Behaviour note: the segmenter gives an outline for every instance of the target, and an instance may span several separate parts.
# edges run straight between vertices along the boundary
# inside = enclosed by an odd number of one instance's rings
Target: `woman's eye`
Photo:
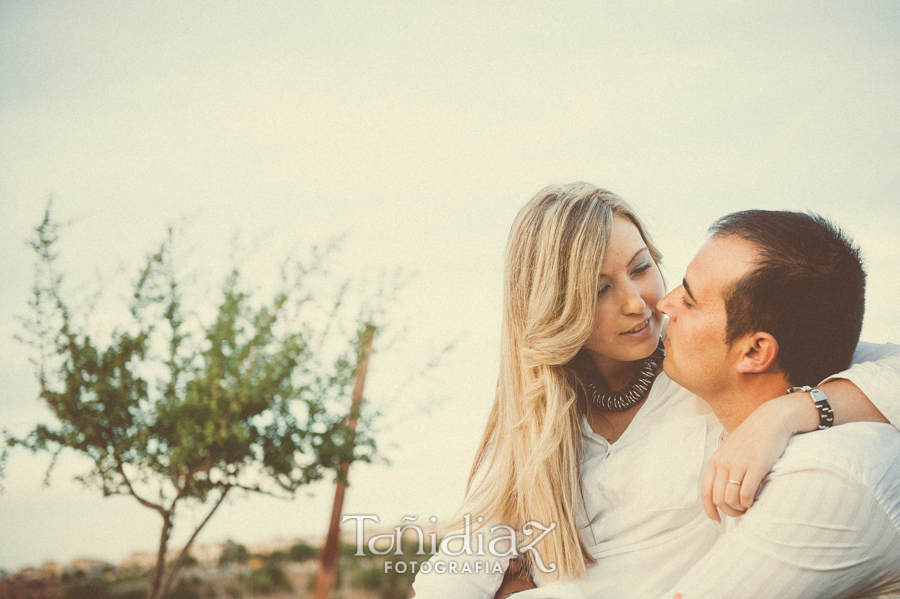
[[[632,273],[632,275],[635,275],[640,274],[646,271],[650,268],[650,264],[649,262],[645,262],[636,268]]]
[[[598,290],[598,295],[603,295],[608,292],[611,287],[608,285],[602,285]]]
[[[689,308],[693,306],[686,300],[684,295],[682,295],[680,299],[683,306],[684,306],[687,308]]]

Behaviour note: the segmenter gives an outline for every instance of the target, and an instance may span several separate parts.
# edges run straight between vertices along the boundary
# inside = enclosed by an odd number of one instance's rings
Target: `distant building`
[[[40,569],[44,578],[54,578],[60,581],[64,573],[64,568],[60,565],[55,562],[45,562]]]
[[[157,554],[153,553],[137,552],[125,558],[124,558],[120,564],[120,569],[133,572],[141,572],[152,569],[155,565],[157,560]]]
[[[218,565],[221,556],[228,543],[213,543],[204,545],[196,545],[192,547],[189,554],[197,560],[199,564],[206,566],[214,566]]]
[[[60,578],[54,575],[49,575],[41,569],[26,568],[18,573],[0,579],[0,599],[62,599],[62,592],[60,582]]]
[[[247,548],[252,554],[265,555],[277,552],[287,552],[296,544],[303,540],[299,538],[292,538],[288,539],[275,539],[251,546]]]
[[[77,559],[70,562],[69,566],[65,569],[65,573],[70,575],[78,573],[82,573],[91,579],[102,578],[106,572],[113,571],[116,569],[115,565],[105,561],[89,559]]]

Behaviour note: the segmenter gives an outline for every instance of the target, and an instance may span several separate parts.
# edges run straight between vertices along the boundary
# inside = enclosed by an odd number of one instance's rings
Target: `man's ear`
[[[744,374],[764,373],[777,364],[777,357],[779,348],[777,340],[770,334],[765,332],[758,332],[743,338],[742,343],[742,351],[737,366],[737,372]]]

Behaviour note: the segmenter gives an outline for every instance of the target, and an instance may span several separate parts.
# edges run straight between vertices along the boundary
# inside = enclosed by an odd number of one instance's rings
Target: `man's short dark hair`
[[[778,363],[792,385],[816,385],[825,378],[848,367],[859,339],[863,321],[865,297],[865,274],[859,250],[838,227],[817,214],[779,211],[748,210],[729,214],[719,219],[708,229],[712,236],[736,236],[754,244],[759,252],[757,266],[724,292],[727,320],[726,340],[731,343],[743,335],[762,331],[773,335],[779,344]]]

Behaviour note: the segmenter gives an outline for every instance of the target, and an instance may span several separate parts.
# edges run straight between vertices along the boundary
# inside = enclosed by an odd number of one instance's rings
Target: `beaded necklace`
[[[627,386],[619,391],[611,392],[607,383],[586,352],[580,351],[570,364],[577,373],[586,391],[588,399],[596,406],[607,411],[621,411],[632,407],[644,398],[656,378],[659,365],[665,356],[665,349],[660,339],[656,350],[649,356],[643,359],[639,368]]]

